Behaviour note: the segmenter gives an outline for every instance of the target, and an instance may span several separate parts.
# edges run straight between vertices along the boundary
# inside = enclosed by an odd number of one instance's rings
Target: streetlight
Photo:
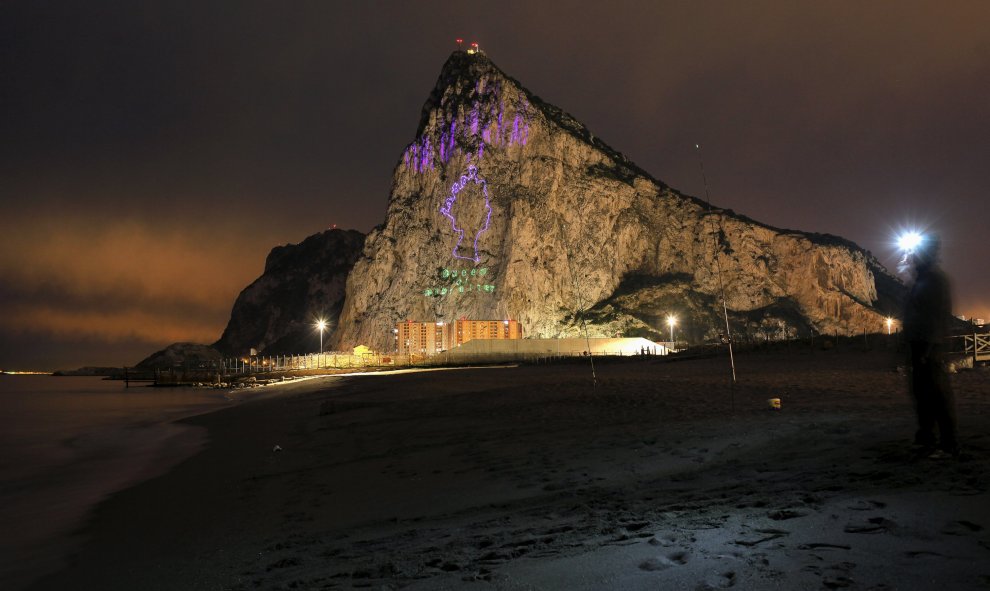
[[[326,328],[327,324],[324,319],[319,319],[315,327],[320,331],[320,353],[323,354],[323,334]]]
[[[674,328],[677,322],[676,316],[672,315],[668,315],[667,319],[667,323],[670,329],[670,340],[672,344],[674,341]]]
[[[893,322],[893,318],[889,317],[888,316],[885,320],[888,336],[892,335],[891,334],[891,330]]]

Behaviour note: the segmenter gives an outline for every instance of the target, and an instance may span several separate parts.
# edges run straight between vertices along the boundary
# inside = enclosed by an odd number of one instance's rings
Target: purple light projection
[[[490,85],[480,80],[475,83],[475,97],[469,110],[458,115],[453,113],[438,113],[440,121],[449,121],[449,129],[444,122],[431,132],[427,132],[408,147],[403,156],[405,168],[417,173],[435,170],[436,164],[446,164],[458,154],[463,154],[469,161],[483,158],[486,146],[506,147],[514,145],[527,145],[529,132],[530,104],[523,95],[514,100],[503,95],[501,81]],[[510,116],[513,124],[508,124]]]
[[[470,117],[469,116],[471,135],[476,136],[478,132],[479,120],[479,104],[476,100],[472,109]]]
[[[459,179],[453,183],[450,194],[440,208],[440,212],[450,220],[452,228],[458,237],[452,252],[454,258],[473,261],[475,263],[481,262],[478,252],[478,243],[480,238],[489,228],[492,209],[485,179],[478,175],[477,167],[469,164],[466,176],[462,175]],[[465,230],[459,227],[452,210],[460,191],[470,182],[479,185],[485,200],[485,220],[482,226],[475,235],[473,241],[473,257],[460,256],[458,252],[464,238]]]

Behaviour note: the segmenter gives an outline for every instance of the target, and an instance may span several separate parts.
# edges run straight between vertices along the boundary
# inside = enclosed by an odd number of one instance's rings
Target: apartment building
[[[522,339],[522,329],[516,320],[479,320],[459,319],[451,322],[438,321],[428,322],[408,320],[397,324],[393,330],[396,352],[401,355],[413,354],[420,355],[432,355],[458,346],[475,339]]]

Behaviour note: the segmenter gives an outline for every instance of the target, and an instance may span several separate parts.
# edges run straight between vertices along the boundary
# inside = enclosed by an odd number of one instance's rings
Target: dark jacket
[[[905,339],[911,343],[923,343],[936,350],[940,348],[948,332],[948,323],[951,316],[951,295],[948,279],[937,265],[932,264],[918,268],[916,278],[910,290],[904,317],[903,331]]]

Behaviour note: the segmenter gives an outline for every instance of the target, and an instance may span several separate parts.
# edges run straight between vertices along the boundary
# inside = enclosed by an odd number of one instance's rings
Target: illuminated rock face
[[[308,237],[301,244],[276,247],[268,255],[263,274],[240,293],[233,307],[229,323],[220,339],[212,346],[227,355],[247,355],[252,347],[266,355],[310,353],[319,349],[319,333],[313,329],[316,319],[323,316],[328,322],[328,335],[332,335],[343,303],[346,278],[362,249],[365,236],[359,232],[333,229]]]
[[[669,333],[663,321],[669,313],[679,316],[677,334],[694,342],[714,338],[724,331],[715,254],[715,235],[733,331],[742,339],[808,335],[811,328],[820,333],[856,334],[883,330],[883,307],[893,309],[902,288],[867,252],[840,238],[774,229],[717,207],[710,216],[704,203],[667,187],[598,139],[568,114],[540,100],[499,70],[484,54],[453,53],[425,106],[417,137],[403,152],[395,171],[385,223],[368,235],[363,252],[348,279],[335,347],[364,344],[387,349],[396,321],[514,318],[534,337],[578,334],[585,318],[591,336],[647,336],[660,339]]]

